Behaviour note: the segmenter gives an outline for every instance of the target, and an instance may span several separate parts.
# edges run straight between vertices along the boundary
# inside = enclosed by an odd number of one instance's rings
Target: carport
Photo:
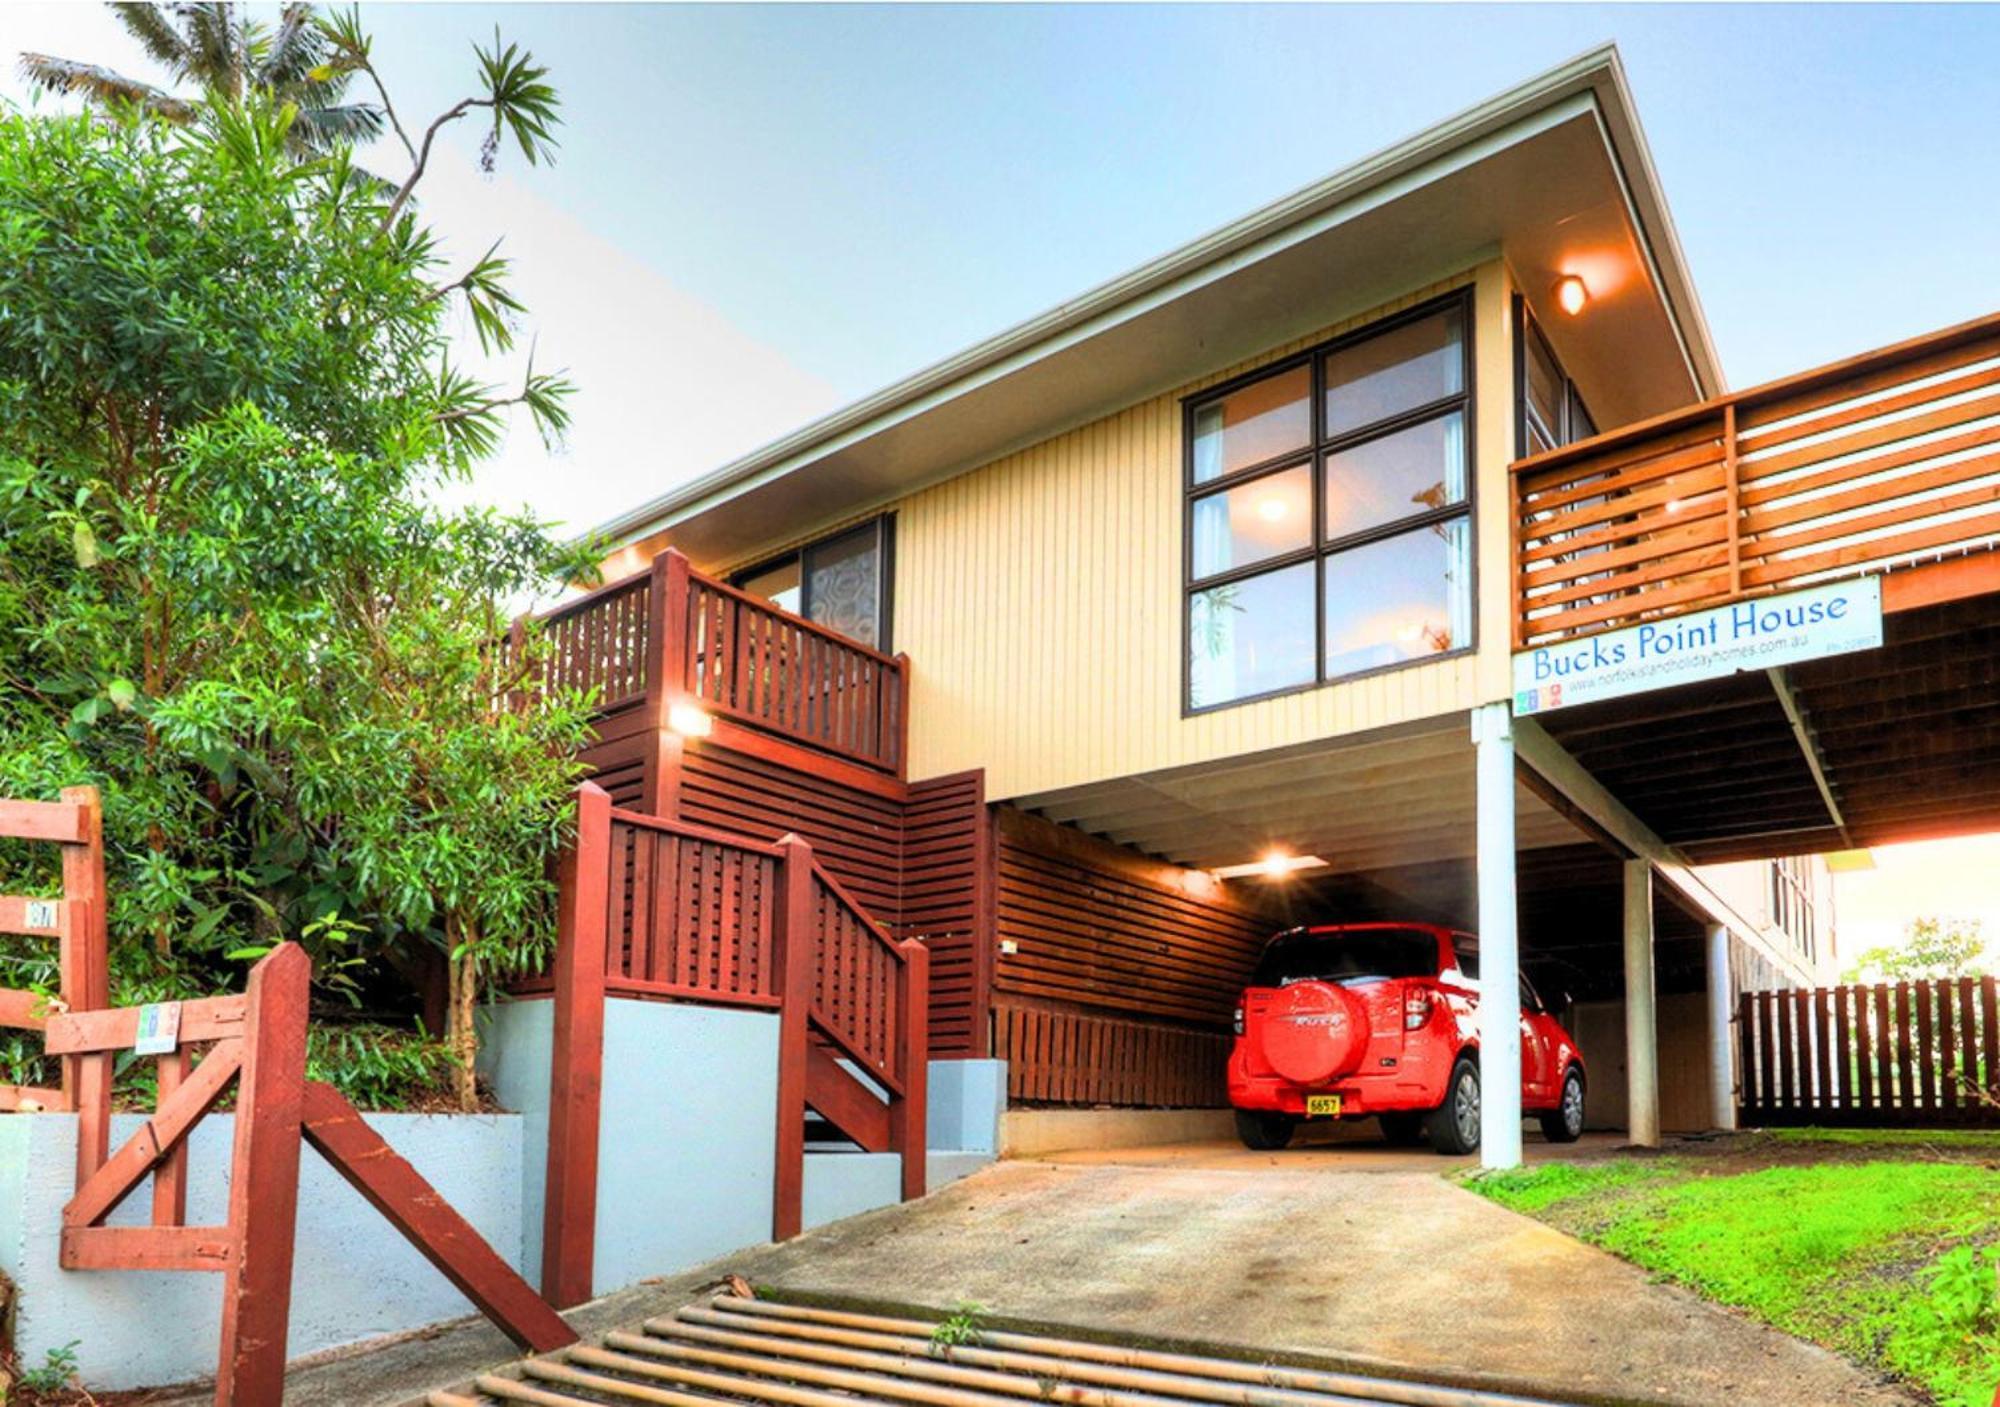
[[[1670,1128],[1726,1125],[1733,1111],[1731,1051],[1709,1033],[1727,1030],[1732,994],[1746,982],[1809,981],[1810,972],[1784,939],[1731,902],[1729,872],[1697,874],[1624,811],[1530,722],[1519,741],[1502,705],[1494,738],[1495,714],[1458,713],[1428,722],[1025,798],[1019,804],[1054,822],[1199,872],[1226,871],[1273,852],[1321,862],[1276,878],[1253,873],[1226,882],[1257,897],[1272,929],[1307,921],[1393,919],[1441,923],[1480,933],[1487,973],[1520,967],[1552,1006],[1571,1019],[1592,1074],[1591,1127],[1620,1126],[1634,1142],[1657,1143],[1665,1110]],[[1483,1002],[1482,1068],[1487,1163],[1505,1166],[1520,1160],[1519,1080],[1494,1075],[1520,1066],[1518,993],[1507,983]]]

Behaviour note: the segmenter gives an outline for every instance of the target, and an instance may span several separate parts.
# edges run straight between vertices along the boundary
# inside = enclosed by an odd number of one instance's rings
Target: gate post
[[[297,1208],[311,962],[303,948],[287,942],[256,966],[249,977],[228,1205],[233,1254],[225,1274],[215,1407],[265,1407],[282,1401]]]
[[[774,928],[774,965],[779,1012],[772,1240],[784,1240],[797,1235],[802,1228],[804,1137],[808,1044],[808,1010],[812,997],[816,962],[812,880],[813,857],[809,844],[789,832],[779,842],[779,901]]]
[[[898,969],[896,1001],[900,1035],[903,1094],[891,1105],[890,1125],[893,1144],[901,1153],[901,1197],[906,1201],[922,1197],[927,1192],[927,1114],[929,953],[923,942],[912,938],[899,944],[903,959]]]
[[[541,1285],[545,1299],[560,1310],[590,1299],[593,1287],[599,1132],[601,1113],[611,826],[609,793],[587,781],[577,788],[577,836],[560,861],[558,931],[554,962],[550,1100],[545,1179]]]

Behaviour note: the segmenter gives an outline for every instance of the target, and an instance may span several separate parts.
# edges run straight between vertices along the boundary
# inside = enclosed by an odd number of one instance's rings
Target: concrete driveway
[[[822,1227],[785,1244],[761,1246],[588,1305],[568,1317],[588,1334],[672,1312],[727,1272],[792,1295],[891,1310],[948,1310],[972,1300],[992,1319],[1254,1358],[1286,1359],[1597,1404],[1678,1404],[1682,1407],[1906,1407],[1920,1400],[1833,1355],[1721,1309],[1446,1181],[1435,1154],[1386,1149],[1377,1143],[1252,1155],[1226,1145],[1196,1145],[1001,1163],[922,1200]],[[293,1372],[286,1400],[298,1407],[371,1407],[408,1401],[514,1357],[498,1334],[477,1321]],[[1610,1151],[1607,1141],[1569,1152],[1586,1158]],[[671,1215],[672,1189],[662,1189],[661,1214]]]
[[[1736,1407],[1874,1407],[1917,1400],[1833,1355],[1649,1279],[1642,1271],[1448,1183],[1427,1151],[1412,1171],[1403,1152],[1374,1147],[1256,1156],[1261,1166],[1246,1169],[1229,1149],[1138,1150],[1126,1164],[1105,1153],[999,1165],[915,1204],[838,1223],[746,1261],[744,1274],[793,1292],[946,1308],[970,1299],[998,1316],[1255,1355],[1296,1355],[1475,1386],[1614,1403],[1732,1404]],[[1333,1166],[1374,1156],[1379,1171]]]

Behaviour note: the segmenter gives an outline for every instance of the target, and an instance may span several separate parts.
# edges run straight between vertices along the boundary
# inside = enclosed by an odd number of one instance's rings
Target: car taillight
[[[1243,1036],[1245,1028],[1243,1007],[1239,1004],[1235,1007],[1233,1015],[1233,1030],[1235,1035]]]
[[[1434,992],[1428,986],[1409,989],[1404,1002],[1404,1025],[1407,1032],[1421,1029],[1430,1018],[1434,1004]]]

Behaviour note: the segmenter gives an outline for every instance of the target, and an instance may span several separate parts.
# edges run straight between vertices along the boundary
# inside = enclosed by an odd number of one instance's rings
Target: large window
[[[1192,399],[1186,405],[1186,704],[1191,711],[1211,708],[1462,650],[1472,643],[1470,475],[1471,346],[1469,297],[1456,294]]]
[[[731,583],[784,609],[829,627],[857,641],[885,651],[890,650],[890,520],[884,517],[734,575]]]

